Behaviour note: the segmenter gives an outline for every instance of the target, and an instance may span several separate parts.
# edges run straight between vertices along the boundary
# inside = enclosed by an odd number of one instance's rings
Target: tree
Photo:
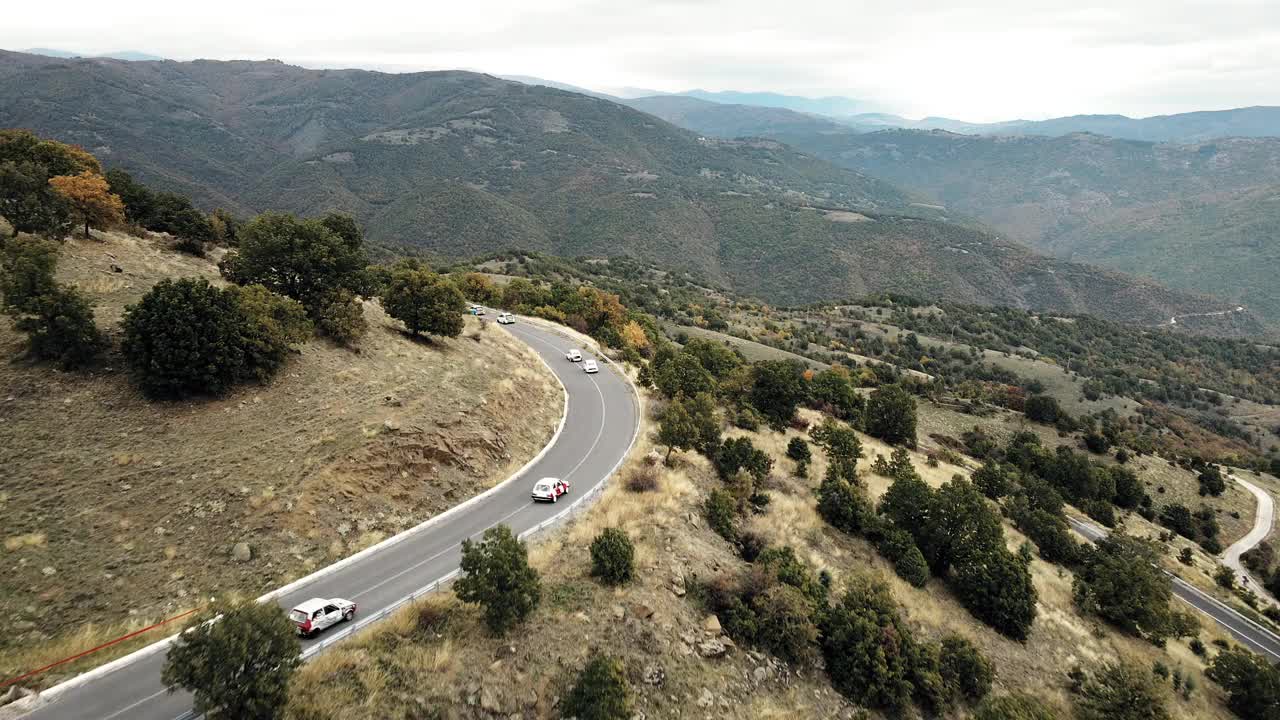
[[[244,225],[238,232],[239,247],[237,252],[229,255],[221,265],[223,275],[229,280],[241,285],[259,284],[276,293],[290,297],[302,303],[313,317],[342,291],[357,292],[366,260],[358,231],[340,216],[304,220],[285,213],[263,213]]]
[[[811,451],[808,443],[801,437],[796,436],[790,439],[787,446],[786,453],[788,458],[798,463],[807,463],[811,461]]]
[[[695,338],[685,343],[682,351],[696,357],[701,365],[717,380],[726,378],[745,363],[742,355],[734,348],[728,344],[705,339]]]
[[[1241,648],[1226,648],[1214,658],[1206,672],[1209,678],[1223,687],[1228,696],[1227,706],[1240,717],[1259,720],[1280,720],[1280,671],[1260,656]]]
[[[989,693],[995,674],[994,667],[969,640],[954,634],[945,637],[942,642],[940,658],[940,670],[945,686],[952,692],[971,702],[979,701]]]
[[[881,530],[881,537],[877,545],[879,552],[893,564],[895,573],[915,587],[924,587],[930,576],[927,562],[910,533],[897,527],[890,526]]]
[[[1055,397],[1044,395],[1033,395],[1025,401],[1024,413],[1029,420],[1050,425],[1055,424],[1061,415],[1060,405]]]
[[[592,562],[591,574],[602,579],[606,584],[619,585],[629,582],[632,578],[634,570],[634,548],[628,536],[623,530],[616,528],[607,528],[591,542],[590,551]]]
[[[276,604],[248,602],[234,605],[218,604],[196,616],[170,647],[162,672],[162,680],[170,692],[182,687],[194,694],[194,712],[214,720],[268,720],[279,717],[288,697],[288,683],[301,661],[301,648],[293,625]]]
[[[753,598],[752,602],[758,621],[758,637],[762,645],[770,652],[784,661],[795,664],[806,664],[814,657],[814,644],[818,639],[818,630],[812,619],[814,610],[811,600],[798,588],[785,583],[773,586]]]
[[[931,518],[934,490],[919,477],[901,477],[894,480],[881,498],[878,507],[879,513],[889,519],[896,527],[912,534],[918,542],[927,537],[926,528]]]
[[[738,541],[738,515],[737,502],[731,493],[724,489],[715,489],[709,495],[704,503],[704,514],[707,520],[709,527],[724,539],[732,543]]]
[[[772,466],[772,460],[767,453],[756,448],[749,438],[741,437],[731,439],[723,443],[713,460],[719,477],[723,480],[733,479],[741,470],[746,470],[757,483],[767,478]]]
[[[92,304],[74,287],[57,287],[37,300],[34,314],[20,316],[15,323],[17,329],[28,334],[29,352],[37,359],[56,362],[64,369],[78,368],[91,362],[106,347],[106,339],[95,324]]]
[[[482,605],[487,626],[494,634],[501,635],[526,618],[539,604],[541,597],[541,585],[537,572],[528,564],[527,549],[524,544],[518,541],[508,526],[500,525],[486,530],[478,544],[469,539],[462,542],[461,577],[455,582],[454,590],[461,601]]]
[[[71,215],[70,204],[49,185],[49,174],[45,167],[32,162],[0,161],[0,215],[9,221],[16,232],[35,233],[48,237],[61,238],[72,228],[74,221]]]
[[[721,444],[721,422],[716,410],[716,403],[711,394],[705,392],[696,394],[690,399],[685,399],[685,406],[693,423],[694,429],[694,440],[693,449],[710,458],[716,458]]]
[[[327,293],[318,299],[316,308],[308,308],[308,312],[314,320],[316,331],[340,345],[348,347],[353,346],[364,334],[367,330],[363,304],[352,291],[344,288]]]
[[[916,407],[914,397],[900,385],[889,385],[873,391],[868,399],[866,411],[866,423],[867,433],[891,444],[904,444],[910,447],[916,447]]]
[[[1218,498],[1226,489],[1226,484],[1219,467],[1215,465],[1207,465],[1198,477],[1199,489],[1200,496],[1211,495]]]
[[[259,381],[265,383],[286,361],[291,346],[305,342],[313,334],[313,327],[301,303],[272,292],[259,285],[246,287],[230,286],[223,291],[230,295],[246,323],[240,338],[245,356],[246,371]]]
[[[874,513],[870,502],[860,488],[854,486],[844,480],[829,473],[818,488],[818,513],[831,525],[844,532],[854,535],[862,534],[874,517]]]
[[[99,176],[102,172],[100,164],[92,155],[80,147],[40,137],[28,131],[15,129],[0,130],[0,162],[31,163],[41,166],[50,176],[68,176],[88,171]]]
[[[985,496],[993,500],[998,500],[1008,494],[1013,489],[1013,482],[1007,469],[1001,464],[997,462],[988,462],[972,473],[971,480]]]
[[[1098,671],[1089,675],[1081,686],[1076,703],[1076,711],[1081,720],[1168,720],[1169,716],[1163,695],[1156,686],[1151,673],[1127,662],[1110,662],[1104,664]]]
[[[658,442],[669,447],[664,462],[669,465],[672,452],[678,449],[685,451],[694,449],[698,439],[698,429],[691,415],[685,405],[683,397],[676,397],[663,409],[659,419]]]
[[[107,181],[99,174],[87,170],[77,175],[51,177],[48,184],[69,203],[72,213],[84,227],[84,238],[90,238],[90,225],[102,227],[118,224],[124,221],[124,206],[119,197],[111,193]]]
[[[1037,593],[1026,562],[1006,549],[1001,536],[999,546],[985,546],[974,549],[965,548],[955,560],[950,584],[962,604],[976,617],[1005,635],[1018,640],[1025,640],[1037,614]]]
[[[581,720],[628,720],[632,715],[630,694],[621,663],[617,660],[595,652],[581,672],[564,701],[563,717]]]
[[[857,704],[891,710],[898,710],[908,705],[914,689],[912,682],[915,649],[911,631],[899,617],[895,603],[886,586],[856,577],[841,601],[824,614],[821,624],[821,646],[828,674],[835,689]]]
[[[861,422],[864,406],[864,402],[846,368],[839,366],[833,366],[816,374],[811,382],[811,396],[820,409],[827,410],[840,419],[856,423]]]
[[[862,456],[862,447],[855,432],[848,426],[828,418],[812,432],[815,442],[825,449],[828,457],[828,466],[827,475],[854,484],[858,483],[857,472],[857,462]]]
[[[935,575],[943,575],[953,562],[969,556],[980,559],[986,551],[994,549],[1005,550],[1004,539],[999,516],[970,482],[962,479],[954,479],[943,484],[933,495],[927,510],[927,520],[921,525],[898,525],[918,534],[916,540]]]
[[[3,295],[4,308],[9,314],[16,315],[25,313],[32,314],[38,312],[41,299],[54,291],[56,284],[54,277],[59,249],[56,243],[33,237],[16,237],[5,242],[0,248],[0,291]]]
[[[673,398],[682,395],[689,397],[705,392],[713,392],[715,388],[715,380],[694,355],[682,351],[673,355],[664,362],[659,363],[654,374],[655,385],[666,397]]]
[[[422,332],[447,337],[457,337],[464,327],[463,314],[466,307],[466,301],[462,293],[444,278],[425,267],[405,264],[398,267],[392,271],[389,282],[381,297],[382,303],[389,315],[404,322],[409,331],[415,335]]]
[[[752,379],[749,397],[751,405],[761,412],[772,428],[779,429],[785,428],[794,416],[797,406],[806,398],[806,392],[801,375],[803,367],[796,361],[761,361],[752,366]]]
[[[1170,604],[1172,598],[1171,581],[1157,566],[1159,558],[1157,548],[1147,541],[1117,533],[1112,533],[1097,544],[1095,551],[1086,554],[1073,582],[1073,595],[1077,604],[1084,610],[1095,613],[1123,630],[1159,643],[1179,630],[1180,622]]]
[[[242,340],[248,329],[232,295],[210,285],[207,281],[185,278],[176,281],[164,280],[157,284],[136,304],[127,308],[124,315],[122,351],[140,387],[150,396],[176,398],[197,394],[220,395],[245,376],[248,361]]]

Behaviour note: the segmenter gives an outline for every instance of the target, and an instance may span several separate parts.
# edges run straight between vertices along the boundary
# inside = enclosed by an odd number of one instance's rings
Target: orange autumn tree
[[[69,202],[73,212],[84,225],[86,238],[90,237],[90,225],[102,227],[124,222],[124,206],[120,198],[110,192],[108,183],[103,176],[87,169],[76,175],[55,176],[49,179],[49,183],[55,191]]]

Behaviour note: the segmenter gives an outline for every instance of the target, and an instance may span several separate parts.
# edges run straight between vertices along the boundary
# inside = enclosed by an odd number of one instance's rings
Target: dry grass
[[[370,329],[356,354],[318,339],[305,344],[270,384],[240,388],[225,398],[169,403],[149,402],[131,386],[115,356],[89,373],[62,373],[20,362],[1,362],[0,498],[6,571],[0,579],[0,613],[16,630],[0,638],[0,678],[29,670],[31,653],[75,637],[89,621],[114,627],[140,617],[168,617],[195,599],[239,588],[256,595],[420,522],[502,479],[539,450],[552,433],[561,407],[559,385],[530,349],[493,324],[483,328],[471,317],[467,328],[480,339],[412,341],[373,303],[365,303]],[[60,263],[59,278],[87,290],[96,302],[99,325],[111,330],[124,309],[162,278],[192,276],[218,281],[214,262],[173,253],[148,240],[110,233],[99,241],[67,240]],[[0,321],[0,354],[15,358],[23,342],[6,321]],[[241,540],[250,544],[254,558],[242,564],[231,560],[230,547]]]

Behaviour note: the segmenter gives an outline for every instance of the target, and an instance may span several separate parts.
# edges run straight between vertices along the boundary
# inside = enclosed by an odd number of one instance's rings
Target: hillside
[[[777,134],[778,138],[822,157],[919,192],[957,212],[977,217],[1016,240],[1063,258],[1111,266],[1181,288],[1210,294],[1248,306],[1273,326],[1280,322],[1280,300],[1267,280],[1280,274],[1280,261],[1274,241],[1275,187],[1280,181],[1280,138],[1236,138],[1192,145],[1156,144],[1079,134],[1062,137],[974,137],[943,132],[885,131],[866,135]]]
[[[0,93],[17,100],[0,108],[0,126],[23,126],[79,144],[155,186],[191,194],[203,207],[225,206],[241,213],[278,208],[308,214],[340,209],[357,216],[372,243],[413,247],[447,259],[514,247],[566,255],[625,255],[684,269],[774,302],[814,301],[888,290],[968,301],[1097,313],[1115,319],[1156,324],[1175,314],[1216,310],[1220,303],[1042,258],[990,234],[947,221],[947,214],[884,182],[768,140],[731,141],[702,138],[643,113],[601,99],[459,71],[392,75],[362,71],[308,70],[275,62],[133,62],[55,59],[0,53]]]
[[[531,349],[491,324],[483,328],[472,319],[461,337],[424,343],[411,341],[374,301],[363,307],[370,328],[357,353],[318,339],[301,346],[276,379],[217,398],[168,403],[146,400],[130,382],[119,358],[85,373],[58,372],[19,358],[24,341],[7,316],[0,319],[1,463],[6,469],[0,499],[7,566],[0,583],[0,613],[12,629],[0,642],[0,677],[9,678],[192,607],[211,594],[258,595],[406,529],[492,486],[541,450],[559,419],[562,390]],[[58,279],[78,287],[97,303],[97,325],[113,329],[123,310],[161,279],[198,276],[220,284],[215,263],[172,252],[162,241],[111,233],[94,240],[68,239],[62,248]],[[40,679],[47,684],[85,668],[70,665]],[[113,653],[155,640],[153,632]],[[246,543],[249,558],[233,554],[235,544]]]
[[[661,118],[675,125],[704,134],[725,138],[765,136],[775,133],[796,132],[839,133],[848,132],[850,128],[846,125],[829,118],[783,108],[741,104],[727,104],[679,95],[660,95],[618,101],[623,104]]]

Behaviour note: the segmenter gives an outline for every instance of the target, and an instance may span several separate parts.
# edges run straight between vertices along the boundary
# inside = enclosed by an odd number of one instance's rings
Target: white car
[[[597,373],[599,370],[597,362],[593,359],[588,359],[583,363],[582,368],[584,372],[590,374]]]
[[[304,637],[309,637],[340,622],[350,621],[356,613],[356,603],[343,599],[329,599],[313,598],[298,605],[289,612],[289,617],[297,628],[297,633]]]
[[[497,322],[500,324],[515,324],[515,317],[511,314],[506,312],[502,312],[497,318]]]
[[[543,501],[555,503],[560,496],[567,494],[569,487],[569,483],[557,478],[548,478],[541,478],[533,488],[531,496],[534,501]]]
[[[569,361],[574,362],[579,362],[583,360],[581,352],[577,349],[572,349],[566,352],[566,357]]]

